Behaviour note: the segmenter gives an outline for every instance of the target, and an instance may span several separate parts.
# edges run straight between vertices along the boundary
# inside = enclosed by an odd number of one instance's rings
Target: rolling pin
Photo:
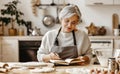
[[[119,19],[119,18],[118,14],[115,13],[112,15],[112,31],[114,35],[114,30],[113,32],[114,29],[118,29]]]

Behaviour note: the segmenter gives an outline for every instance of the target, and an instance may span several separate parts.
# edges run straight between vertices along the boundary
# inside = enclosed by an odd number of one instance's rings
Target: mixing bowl
[[[95,53],[99,62],[101,66],[106,67],[108,66],[108,59],[112,57],[112,50],[110,49],[97,49],[93,51],[95,52]]]

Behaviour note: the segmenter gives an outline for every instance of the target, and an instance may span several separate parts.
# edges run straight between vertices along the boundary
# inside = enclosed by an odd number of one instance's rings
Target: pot
[[[50,15],[45,15],[42,21],[44,25],[48,27],[52,27],[55,23],[55,19]]]

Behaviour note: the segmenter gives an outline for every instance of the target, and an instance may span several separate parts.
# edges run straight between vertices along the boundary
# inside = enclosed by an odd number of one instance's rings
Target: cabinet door
[[[3,39],[2,42],[2,61],[5,62],[18,62],[18,40],[16,39],[11,39],[7,38],[9,39]]]
[[[120,49],[120,39],[115,39],[114,42],[114,49]]]
[[[120,0],[114,0],[114,5],[120,5]]]
[[[86,0],[86,5],[112,5],[113,4],[113,0]]]

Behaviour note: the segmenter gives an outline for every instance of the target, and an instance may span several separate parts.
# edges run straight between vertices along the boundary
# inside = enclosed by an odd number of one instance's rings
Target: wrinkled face
[[[63,18],[61,21],[62,27],[62,31],[65,32],[70,32],[76,29],[76,25],[78,24],[79,18],[77,14],[74,15],[68,18]]]

